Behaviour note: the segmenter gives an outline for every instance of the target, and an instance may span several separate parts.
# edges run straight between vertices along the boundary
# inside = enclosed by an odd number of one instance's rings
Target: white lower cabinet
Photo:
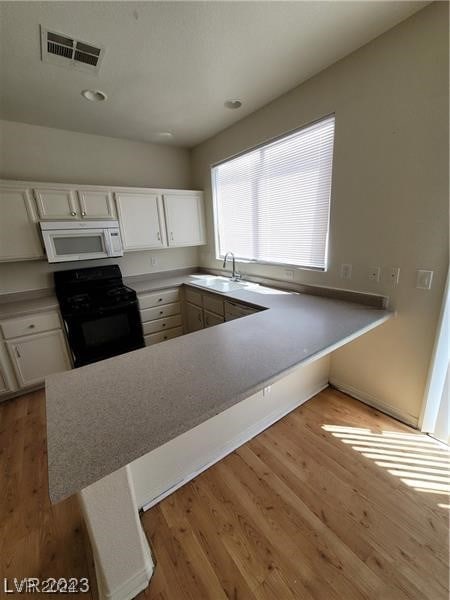
[[[186,328],[188,333],[196,331],[204,328],[203,317],[203,310],[202,308],[187,302],[185,310],[186,318]]]
[[[7,383],[6,377],[6,373],[4,373],[4,372],[1,365],[0,366],[0,394],[9,391],[9,387]]]
[[[201,329],[218,325],[222,323],[258,312],[259,309],[250,306],[226,299],[221,295],[208,292],[204,293],[186,286],[184,293],[186,321],[186,330],[188,333]]]
[[[33,335],[29,335],[6,342],[6,344],[17,378],[20,387],[24,387],[39,384],[43,382],[45,377],[50,374],[71,369],[71,363],[67,349],[64,335],[62,330],[57,330]]]
[[[213,313],[206,310],[204,310],[204,324],[205,328],[210,327],[224,323],[224,317]]]
[[[175,288],[139,295],[139,304],[144,336],[144,341],[146,346],[153,345],[183,335],[183,320],[180,301],[180,292],[179,288]]]

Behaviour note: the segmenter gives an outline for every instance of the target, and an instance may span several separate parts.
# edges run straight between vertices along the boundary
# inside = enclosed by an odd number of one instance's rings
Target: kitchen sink
[[[225,293],[238,290],[239,289],[251,289],[259,286],[257,284],[244,281],[233,281],[229,278],[220,276],[206,275],[193,275],[191,278],[190,284],[206,289],[221,293]]]

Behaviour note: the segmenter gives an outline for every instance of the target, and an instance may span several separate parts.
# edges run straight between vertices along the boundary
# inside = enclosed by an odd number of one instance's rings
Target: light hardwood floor
[[[445,447],[341,393],[327,389],[141,516],[157,565],[149,588],[137,597],[141,600],[293,600],[354,600],[448,600],[448,550],[449,498],[443,493],[449,482],[449,457]],[[47,493],[44,393],[37,392],[0,405],[0,512],[0,578],[13,577],[93,577],[92,559],[75,498],[51,507]],[[95,593],[80,596],[95,599]]]

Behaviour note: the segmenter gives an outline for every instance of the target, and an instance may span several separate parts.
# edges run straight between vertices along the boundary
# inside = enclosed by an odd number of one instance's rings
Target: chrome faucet
[[[223,267],[225,270],[227,261],[229,255],[231,255],[232,259],[232,274],[231,281],[239,281],[241,277],[239,273],[236,272],[235,263],[235,257],[233,252],[227,252],[225,255],[223,263]]]

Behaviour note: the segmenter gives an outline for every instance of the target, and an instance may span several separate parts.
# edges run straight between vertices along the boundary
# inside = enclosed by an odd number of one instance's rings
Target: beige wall
[[[131,141],[0,120],[0,178],[87,184],[185,188],[191,188],[189,153],[186,149]],[[198,248],[186,248],[128,253],[118,261],[124,275],[131,275],[198,265]],[[62,266],[52,266],[44,261],[29,261],[25,262],[0,264],[0,293],[42,288],[52,286],[52,271]],[[155,267],[151,266],[151,256],[155,256],[159,264]],[[97,264],[93,261],[86,261],[85,266]],[[98,264],[108,264],[104,261]]]
[[[201,265],[219,267],[214,254],[209,165],[268,139],[312,121],[331,112],[336,113],[336,129],[330,241],[330,266],[326,273],[295,270],[295,281],[387,294],[398,314],[395,318],[334,354],[331,371],[333,381],[409,420],[416,421],[419,415],[448,261],[448,4],[443,2],[433,4],[285,95],[194,149],[192,153],[193,184],[207,190],[209,246],[200,251]],[[429,291],[415,289],[415,272],[418,268],[435,270],[433,288]],[[242,271],[284,279],[284,269],[276,267],[242,265]],[[379,284],[371,283],[366,274],[372,265],[382,266],[384,276]],[[400,284],[393,289],[386,274],[390,266],[401,267]],[[353,279],[345,283],[339,276],[341,263],[352,263]]]

